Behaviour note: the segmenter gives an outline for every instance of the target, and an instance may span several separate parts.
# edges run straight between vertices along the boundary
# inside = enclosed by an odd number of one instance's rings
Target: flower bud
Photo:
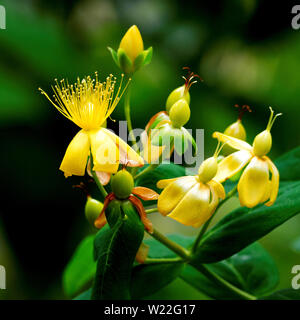
[[[218,169],[218,165],[217,158],[214,156],[205,160],[200,166],[198,172],[198,176],[200,181],[204,183],[205,183],[213,179],[217,173]]]
[[[90,195],[89,197],[88,195],[87,200],[85,207],[85,215],[89,223],[93,226],[94,226],[94,221],[97,219],[103,208],[103,204],[99,201],[95,199],[93,199]]]
[[[120,43],[119,48],[123,49],[132,62],[133,63],[139,54],[143,52],[144,49],[143,40],[139,30],[136,25],[132,25],[128,30],[122,39]]]
[[[266,129],[255,137],[253,144],[253,151],[256,156],[263,156],[267,154],[270,150],[272,146],[272,137],[270,131]]]
[[[133,187],[134,189],[134,181],[132,176],[129,172],[124,169],[119,171],[112,177],[111,184],[112,190],[115,195],[118,199],[127,199],[130,195],[132,192]]]
[[[190,102],[190,96],[189,91],[186,86],[187,85],[183,85],[172,91],[168,97],[166,103],[166,111],[167,109],[168,113],[171,108],[178,100],[183,99],[189,104]]]
[[[237,120],[237,121],[228,126],[224,132],[224,134],[244,141],[246,140],[246,131],[243,125],[242,124],[240,119]],[[226,156],[232,153],[236,150],[231,147],[227,145],[226,144],[223,148],[222,153]]]
[[[190,109],[188,104],[186,100],[185,99],[181,99],[174,103],[173,105],[170,109],[169,114],[170,119],[174,128],[180,128],[186,124],[190,118]]]

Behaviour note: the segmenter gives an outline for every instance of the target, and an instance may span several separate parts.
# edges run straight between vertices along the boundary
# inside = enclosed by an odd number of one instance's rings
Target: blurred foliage
[[[271,157],[275,158],[299,144],[300,133],[298,129],[300,90],[298,75],[300,67],[300,33],[290,28],[291,8],[288,2],[269,5],[269,1],[247,0],[220,0],[209,2],[190,1],[188,6],[185,2],[166,0],[87,0],[59,1],[33,0],[29,1],[3,0],[7,15],[7,30],[0,30],[0,129],[2,152],[0,171],[2,180],[0,190],[4,200],[0,210],[0,263],[8,268],[8,291],[0,291],[0,298],[62,298],[61,277],[62,271],[82,238],[90,231],[83,212],[86,197],[70,187],[83,179],[77,178],[65,179],[58,168],[66,147],[77,129],[59,114],[38,92],[38,86],[49,92],[54,79],[66,78],[73,82],[77,76],[91,74],[97,70],[103,78],[110,73],[120,75],[107,50],[107,46],[117,48],[122,35],[130,25],[137,24],[142,33],[146,47],[153,46],[154,53],[151,65],[139,72],[133,84],[132,106],[134,126],[143,128],[153,114],[163,109],[168,93],[181,84],[182,66],[188,66],[204,78],[204,82],[196,84],[191,90],[191,104],[192,116],[187,128],[205,128],[205,154],[210,155],[216,145],[211,135],[214,130],[222,131],[237,118],[233,104],[249,104],[254,111],[243,119],[250,143],[256,133],[264,129],[267,122],[269,105],[285,115],[276,123],[272,132],[274,141]],[[275,259],[280,271],[281,282],[279,288],[290,287],[291,267],[299,261],[300,253],[295,248],[300,222],[296,217],[263,239],[263,244]],[[164,294],[170,298],[179,298],[173,286],[182,288],[187,298],[199,298],[199,294],[179,279],[152,297],[157,299]],[[162,220],[162,230],[172,232],[176,230],[187,234],[195,231],[178,227],[176,223]],[[113,114],[114,119],[124,119],[121,104]],[[91,192],[95,192],[93,185],[89,185]]]

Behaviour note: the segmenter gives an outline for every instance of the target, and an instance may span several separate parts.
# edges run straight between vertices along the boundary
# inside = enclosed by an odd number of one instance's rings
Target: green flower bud
[[[173,105],[170,109],[169,114],[170,119],[174,128],[180,128],[186,124],[190,118],[190,109],[188,104],[186,100],[185,99],[181,99],[174,103]]]
[[[115,195],[118,199],[127,199],[130,195],[134,186],[134,180],[132,176],[129,172],[124,169],[119,171],[112,177],[111,184],[112,190]]]
[[[95,199],[93,199],[90,195],[89,197],[88,195],[87,200],[85,207],[85,215],[89,223],[93,226],[94,226],[94,222],[101,212],[103,208],[103,204],[99,201]]]
[[[183,85],[172,91],[168,97],[166,103],[166,111],[167,109],[168,113],[171,108],[178,100],[183,99],[189,104],[190,104],[190,95],[186,85]]]

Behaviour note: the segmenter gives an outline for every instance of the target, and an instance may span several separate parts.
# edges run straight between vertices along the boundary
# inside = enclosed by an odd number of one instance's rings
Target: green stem
[[[145,174],[155,169],[159,164],[150,164],[147,168],[141,171],[137,174],[134,177],[135,180],[139,178]]]
[[[155,208],[145,209],[145,211],[147,214],[151,213],[158,212],[158,210],[156,206]]]
[[[146,264],[159,263],[175,263],[183,260],[181,259],[183,258],[177,257],[175,258],[147,258],[144,263]]]
[[[95,181],[99,190],[103,196],[105,198],[108,194],[104,187],[99,180],[97,175],[95,171],[92,169],[94,165],[93,164],[93,158],[91,153],[90,157],[91,165],[91,171],[93,178]]]
[[[131,120],[130,105],[131,86],[131,83],[129,83],[128,87],[125,94],[124,105],[125,118],[127,122],[127,126],[130,138],[130,139],[132,142],[132,146],[135,151],[138,151],[135,135],[134,136],[133,129]]]
[[[167,247],[174,252],[183,259],[185,260],[189,260],[190,256],[190,252],[178,244],[172,241],[162,234],[155,229],[154,228],[153,233],[149,233],[151,236],[163,244]]]
[[[218,285],[233,292],[238,296],[246,300],[255,300],[258,299],[254,296],[238,288],[230,283],[214,272],[210,270],[204,265],[195,265],[191,263],[192,266],[202,273],[208,278],[214,282]]]
[[[192,252],[194,252],[197,248],[203,236],[207,230],[213,218],[216,214],[221,205],[222,205],[235,194],[237,190],[237,186],[235,186],[226,196],[224,200],[220,201],[218,207],[212,215],[206,222],[203,226],[198,235],[192,247]]]

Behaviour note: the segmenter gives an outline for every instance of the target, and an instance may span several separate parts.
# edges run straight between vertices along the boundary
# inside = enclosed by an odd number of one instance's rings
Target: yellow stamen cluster
[[[127,86],[121,91],[123,79],[123,75],[118,89],[115,95],[114,94],[116,82],[116,78],[112,75],[108,76],[103,83],[99,82],[97,73],[95,73],[96,76],[94,80],[89,76],[81,80],[78,78],[76,83],[71,85],[66,81],[64,79],[59,82],[55,80],[56,84],[52,88],[54,92],[54,103],[44,91],[40,89],[41,93],[45,95],[58,111],[81,128],[85,130],[91,130],[99,128],[114,110]]]

